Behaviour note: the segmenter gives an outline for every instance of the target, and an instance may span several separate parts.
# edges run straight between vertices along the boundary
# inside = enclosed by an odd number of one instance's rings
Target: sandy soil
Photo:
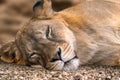
[[[99,66],[92,65],[90,66],[91,65],[87,66],[81,66],[78,70],[73,72],[57,71],[49,71],[41,67],[34,68],[25,66],[21,66],[12,64],[8,64],[2,63],[0,65],[0,80],[120,80],[120,69],[119,67],[115,67]]]

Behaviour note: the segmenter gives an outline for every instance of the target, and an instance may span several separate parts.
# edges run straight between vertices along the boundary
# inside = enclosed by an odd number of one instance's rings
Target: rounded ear
[[[15,44],[15,42],[10,42],[2,46],[2,48],[0,50],[0,61],[6,62],[9,63],[15,63],[20,65],[24,65],[25,63],[23,59],[22,55],[19,51]]]
[[[43,19],[51,18],[54,14],[54,12],[52,8],[52,4],[51,0],[40,0],[36,2],[33,7],[34,15],[34,17],[38,18]]]

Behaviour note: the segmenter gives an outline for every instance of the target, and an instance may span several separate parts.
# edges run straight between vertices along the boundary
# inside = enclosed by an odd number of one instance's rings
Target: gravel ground
[[[41,67],[33,68],[32,67],[20,66],[12,64],[0,63],[0,80],[120,80],[120,67],[115,67],[99,66],[92,65],[90,66],[91,65],[87,66],[81,66],[78,70],[73,72],[57,71],[49,71]]]

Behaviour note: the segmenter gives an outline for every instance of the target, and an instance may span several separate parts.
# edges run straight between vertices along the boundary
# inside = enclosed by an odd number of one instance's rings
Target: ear
[[[38,0],[40,1],[36,2],[34,6],[33,5],[34,17],[38,18],[43,19],[51,18],[54,14],[54,12],[52,8],[52,4],[51,0]]]
[[[14,42],[10,42],[2,46],[2,48],[0,50],[0,60],[4,62],[11,63],[15,63],[20,65],[24,65],[25,63],[23,59],[22,55],[17,48]]]

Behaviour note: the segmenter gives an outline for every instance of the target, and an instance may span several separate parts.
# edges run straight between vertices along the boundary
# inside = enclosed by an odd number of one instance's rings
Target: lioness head
[[[72,32],[68,29],[64,23],[57,20],[51,19],[49,20],[37,20],[30,23],[26,25],[23,29],[19,31],[16,37],[16,42],[20,51],[24,56],[26,63],[27,64],[31,65],[32,64],[37,64],[41,65],[46,68],[50,70],[68,70],[68,71],[77,69],[79,65],[79,61],[76,54],[75,47],[75,38]]]
[[[79,60],[77,57],[75,47],[75,38],[71,30],[70,30],[65,26],[67,26],[64,21],[59,21],[61,20],[52,18],[54,15],[55,14],[51,7],[51,0],[40,0],[39,2],[35,4],[34,6],[34,10],[37,14],[34,14],[35,18],[35,20],[33,20],[29,23],[23,28],[19,31],[16,37],[16,44],[18,48],[22,54],[25,62],[25,64],[31,65],[34,64],[41,65],[46,68],[50,70],[66,70],[68,71],[77,69],[79,65]],[[38,6],[39,5],[36,6],[38,3],[41,4]],[[38,9],[36,10],[37,6],[38,7]],[[41,11],[36,11],[38,10],[40,10]],[[40,15],[37,15],[38,13]]]

